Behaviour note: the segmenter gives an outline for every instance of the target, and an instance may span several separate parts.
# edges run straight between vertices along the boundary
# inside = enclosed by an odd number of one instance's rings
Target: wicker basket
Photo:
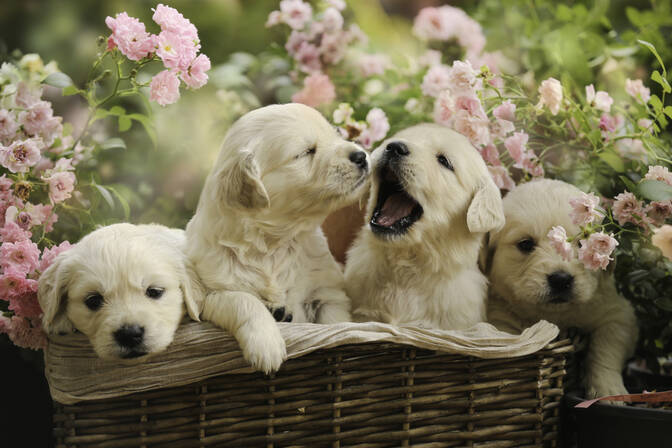
[[[428,447],[553,447],[558,445],[559,406],[563,391],[566,357],[574,350],[570,339],[554,340],[536,353],[509,359],[481,359],[469,356],[443,353],[395,343],[365,343],[322,349],[287,361],[275,375],[267,376],[257,373],[238,373],[215,376],[193,384],[155,390],[109,399],[84,401],[69,405],[55,403],[54,434],[57,447],[194,447],[217,446],[264,447],[394,447],[405,446]]]

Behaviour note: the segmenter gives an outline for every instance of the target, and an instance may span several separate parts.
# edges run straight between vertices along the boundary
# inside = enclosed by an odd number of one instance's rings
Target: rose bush
[[[86,179],[91,172],[90,164],[100,152],[124,146],[124,141],[116,137],[101,142],[91,131],[95,121],[111,116],[118,120],[119,131],[129,130],[132,120],[140,123],[152,134],[152,125],[146,114],[128,113],[118,105],[105,108],[121,97],[132,95],[144,96],[143,88],[149,86],[150,98],[162,106],[178,101],[181,82],[193,89],[202,87],[208,81],[209,59],[203,54],[197,54],[200,47],[196,28],[175,9],[160,4],[156,7],[153,19],[162,29],[158,35],[149,34],[139,20],[122,13],[105,21],[112,32],[107,41],[103,40],[100,54],[83,89],[76,88],[68,76],[58,71],[55,63],[44,64],[38,55],[26,55],[14,63],[4,62],[0,68],[0,268],[0,333],[6,333],[15,345],[32,349],[42,349],[46,341],[40,322],[42,311],[37,301],[37,280],[57,255],[72,246],[68,241],[57,241],[58,233],[54,231],[61,213],[73,214],[83,232],[99,224],[91,216],[91,193],[97,193],[111,205],[115,199],[125,201],[114,188],[96,183],[95,178]],[[72,126],[54,113],[51,103],[42,97],[46,86],[62,87],[62,95],[80,95],[88,104],[88,118],[83,128],[75,135]],[[162,63],[165,69],[144,84],[138,81],[138,71],[154,61]],[[99,68],[108,60],[112,61],[114,71]],[[99,96],[102,88],[110,89],[104,96]]]

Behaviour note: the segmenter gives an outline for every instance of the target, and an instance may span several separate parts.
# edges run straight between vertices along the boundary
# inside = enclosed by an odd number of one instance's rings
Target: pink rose
[[[477,117],[485,120],[487,117],[483,108],[480,101],[477,96],[466,94],[468,95],[458,96],[455,101],[455,110],[465,110],[471,116]]]
[[[280,9],[284,22],[293,29],[303,29],[305,25],[312,17],[312,9],[311,5],[300,0],[282,0],[280,3]]]
[[[630,192],[625,192],[616,196],[612,209],[613,216],[617,219],[618,223],[622,226],[629,222],[639,226],[646,224],[646,214],[640,201]]]
[[[157,48],[156,53],[162,60],[165,67],[171,69],[177,69],[181,71],[186,71],[192,62],[196,57],[200,45],[195,44],[194,40],[190,36],[167,30],[163,30],[159,35],[157,39]]]
[[[522,168],[525,159],[525,155],[527,150],[526,147],[529,137],[525,132],[516,132],[511,136],[504,141],[504,145],[515,163],[514,166],[518,168]]]
[[[672,200],[667,200],[665,201],[653,201],[648,205],[646,207],[644,211],[651,222],[656,225],[662,225],[666,219],[672,216]]]
[[[314,45],[307,42],[303,42],[294,56],[295,60],[299,63],[301,70],[306,73],[318,72],[323,68],[320,59],[320,50]]]
[[[458,110],[455,114],[453,122],[454,129],[468,138],[473,145],[478,148],[481,145],[486,145],[490,142],[489,121],[480,117],[471,115],[465,110]]]
[[[452,119],[455,107],[454,100],[449,90],[444,90],[439,95],[434,104],[434,110],[433,117],[435,122],[448,127],[452,126]]]
[[[444,65],[438,65],[430,68],[424,77],[421,86],[422,91],[424,95],[431,96],[436,98],[444,90],[448,89],[450,85],[450,68]]]
[[[357,64],[363,77],[368,77],[376,75],[383,75],[386,69],[389,65],[389,60],[387,56],[382,54],[364,54],[359,57]]]
[[[448,40],[454,33],[450,25],[450,16],[439,8],[433,7],[428,7],[421,9],[414,21],[413,30],[415,35],[424,40]]]
[[[31,138],[27,140],[17,140],[13,142],[7,147],[0,149],[0,164],[14,173],[24,173],[40,161],[41,157],[42,142],[38,139]]]
[[[208,80],[208,75],[205,73],[212,67],[209,58],[204,54],[199,54],[191,64],[188,69],[180,74],[181,79],[184,81],[186,85],[194,89],[200,88],[206,84]]]
[[[8,142],[14,139],[15,136],[19,129],[19,125],[16,121],[13,116],[8,110],[4,109],[0,109],[0,142]]]
[[[328,104],[334,101],[336,97],[335,88],[329,77],[325,74],[317,72],[305,77],[303,89],[292,96],[292,102],[302,103],[312,107],[317,107],[324,104]]]
[[[2,242],[9,242],[13,243],[21,241],[28,240],[32,237],[32,233],[22,228],[15,222],[6,222],[4,226],[0,231],[0,237],[2,240]]]
[[[600,201],[599,197],[592,193],[587,194],[583,193],[579,197],[570,199],[569,202],[572,208],[570,215],[574,224],[580,226],[584,226],[594,221],[598,217],[603,216],[596,209]]]
[[[488,170],[493,180],[499,189],[507,190],[511,190],[515,187],[515,183],[511,177],[506,167],[499,165],[501,166],[488,166]]]
[[[180,13],[176,9],[159,3],[156,8],[152,18],[161,28],[162,31],[168,31],[185,37],[186,38],[191,40],[194,45],[200,46],[198,43],[198,36],[196,27]]]
[[[53,262],[56,257],[61,253],[65,252],[73,247],[68,241],[63,241],[60,245],[49,248],[44,248],[39,266],[39,271],[44,272]]]
[[[671,186],[672,186],[672,174],[667,168],[659,165],[655,166],[649,166],[648,171],[644,178],[647,180],[655,180],[664,182]]]
[[[539,105],[546,105],[549,109],[552,115],[557,115],[562,104],[563,96],[562,84],[556,78],[548,78],[542,82],[538,90],[540,95],[540,100]]]
[[[499,153],[495,145],[489,144],[482,147],[479,151],[482,157],[485,161],[491,165],[496,166],[501,165],[501,161],[499,159]]]
[[[547,236],[551,241],[551,245],[555,250],[564,260],[569,261],[572,259],[573,253],[571,244],[567,240],[567,235],[564,227],[560,226],[555,226],[548,232]]]
[[[105,18],[105,23],[112,32],[111,38],[113,42],[119,49],[122,54],[131,60],[138,61],[146,57],[154,51],[155,43],[155,37],[146,32],[145,25],[136,18],[130,17],[126,12],[118,13],[115,18],[109,17]]]
[[[70,198],[76,181],[75,173],[60,171],[52,174],[52,175],[45,179],[49,185],[49,197],[53,203],[58,203]]]
[[[344,20],[341,14],[338,9],[332,7],[328,7],[323,14],[322,22],[324,26],[324,30],[328,33],[331,33],[342,30]]]
[[[48,101],[38,101],[32,105],[29,109],[19,114],[19,121],[23,126],[25,132],[31,136],[41,136],[48,146],[52,144],[58,134],[62,133],[61,117],[54,117],[51,105]]]
[[[288,54],[294,57],[304,43],[308,43],[309,39],[307,34],[301,31],[293,30],[290,34],[285,45],[285,49],[287,50]]]
[[[474,87],[481,88],[477,86],[478,82],[476,75],[477,74],[469,62],[465,62],[456,60],[448,72],[448,80],[447,78],[448,87],[454,95],[461,95],[474,96]]]
[[[164,70],[153,77],[150,83],[150,99],[157,102],[159,105],[163,106],[174,103],[179,99],[180,95],[179,88],[180,82],[175,71],[169,70]]]
[[[580,240],[580,245],[578,258],[583,263],[586,268],[593,270],[601,269],[604,270],[612,259],[610,256],[618,243],[612,236],[601,232],[591,234],[587,240],[584,239]]]
[[[511,122],[515,121],[515,117],[516,105],[511,102],[510,100],[506,100],[500,105],[493,109],[493,115],[497,118],[502,120],[506,120]]]
[[[16,345],[25,348],[36,350],[42,349],[46,347],[46,336],[41,326],[39,319],[29,319],[18,316],[13,316],[9,321],[2,324],[3,329],[5,329],[10,339]]]
[[[645,104],[649,101],[650,97],[650,89],[645,87],[641,79],[632,80],[630,79],[626,79],[625,88],[626,92],[640,103]]]
[[[12,271],[24,274],[28,274],[34,271],[38,266],[40,252],[36,244],[29,240],[25,240],[14,243],[4,242],[0,247],[0,265],[5,273]]]

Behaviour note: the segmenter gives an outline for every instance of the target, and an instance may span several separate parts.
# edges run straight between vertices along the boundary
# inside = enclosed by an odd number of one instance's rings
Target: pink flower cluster
[[[542,81],[538,89],[540,96],[539,107],[544,106],[548,107],[552,115],[557,115],[562,105],[563,99],[563,89],[561,83],[556,79],[552,77]]]
[[[600,200],[598,196],[592,193],[584,193],[579,197],[570,199],[570,204],[572,208],[570,215],[574,224],[580,226],[585,226],[593,222],[597,218],[603,217],[603,215],[600,211],[596,209],[599,206]]]
[[[489,166],[490,173],[498,187],[504,189],[511,189],[514,184],[507,169],[501,162],[497,144],[502,143],[513,161],[513,166],[535,176],[543,176],[543,169],[535,153],[526,147],[529,137],[525,132],[515,132],[515,120],[516,106],[510,101],[504,101],[493,109],[491,119],[486,113],[479,97],[479,93],[483,88],[483,82],[479,72],[474,69],[469,61],[454,61],[452,68],[441,64],[431,66],[424,77],[421,87],[424,94],[435,98],[433,116],[435,122],[452,128],[466,136],[479,151]]]
[[[556,251],[564,260],[569,261],[573,258],[573,252],[571,244],[568,241],[568,239],[565,228],[561,226],[555,226],[548,232],[547,236],[550,240],[552,246]]]
[[[436,41],[447,41],[454,40],[462,47],[466,50],[467,59],[473,59],[479,57],[485,46],[486,40],[480,24],[468,16],[463,10],[450,6],[447,5],[439,7],[427,7],[422,9],[416,17],[414,21],[413,30],[414,34],[423,40]]]
[[[605,269],[613,258],[610,257],[618,243],[613,237],[613,235],[608,235],[602,232],[593,233],[586,239],[580,240],[580,246],[578,252],[578,257],[585,267],[592,270]]]
[[[314,15],[312,8],[309,4],[301,0],[282,0],[280,4],[280,10],[271,12],[266,26],[274,26],[283,23],[290,26],[292,31],[285,45],[287,52],[295,61],[299,70],[304,73],[309,74],[323,71],[327,66],[339,63],[343,60],[349,45],[367,39],[356,25],[352,25],[348,29],[344,29],[344,21],[339,8],[343,5],[330,6],[321,15]],[[373,72],[379,72],[381,61],[366,61]]]
[[[161,30],[157,36],[147,32],[143,23],[124,12],[117,14],[115,18],[107,17],[105,21],[112,34],[108,40],[108,49],[118,48],[120,52],[130,60],[138,61],[156,54],[161,60],[166,69],[153,77],[150,84],[150,98],[163,106],[176,102],[179,98],[180,79],[190,88],[197,89],[206,84],[208,79],[207,71],[211,68],[210,59],[204,54],[198,54],[201,47],[196,27],[174,8],[159,4],[154,11],[153,20],[159,25]]]
[[[352,139],[363,146],[366,150],[372,148],[375,143],[385,138],[390,129],[389,121],[384,111],[379,108],[373,108],[367,113],[365,121],[358,121],[353,118],[354,110],[348,103],[341,103],[333,113],[333,121],[338,127],[339,132],[346,138]]]

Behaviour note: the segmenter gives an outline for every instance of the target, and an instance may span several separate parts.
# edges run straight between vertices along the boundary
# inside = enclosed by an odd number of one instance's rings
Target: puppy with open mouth
[[[487,281],[476,265],[484,233],[503,226],[503,214],[500,193],[490,176],[482,157],[463,135],[439,125],[421,124],[404,130],[387,140],[371,154],[373,170],[367,213],[368,220],[348,252],[346,266],[346,289],[352,301],[356,320],[373,320],[400,325],[412,325],[444,329],[464,329],[484,320]]]
[[[564,226],[568,235],[577,235],[581,229],[571,221],[569,200],[578,197],[583,193],[572,185],[556,180],[543,179],[517,186],[503,199],[506,223],[503,229],[492,233],[482,259],[482,266],[489,275],[491,289],[488,304],[488,320],[502,330],[517,332],[541,319],[545,319],[563,328],[577,327],[591,334],[586,362],[585,383],[587,398],[627,393],[622,380],[621,371],[627,358],[633,354],[638,334],[637,323],[633,308],[628,301],[617,292],[614,278],[610,271],[590,271],[576,258],[565,260],[555,251],[547,235],[553,226]]]
[[[184,251],[186,240],[184,230],[172,229],[159,225],[135,225],[123,223],[103,227],[87,235],[72,248],[58,256],[39,278],[38,299],[43,311],[43,327],[48,334],[64,334],[78,330],[87,336],[99,357],[108,359],[135,358],[162,351],[172,342],[174,334],[186,311],[194,320],[198,320],[198,310],[203,293],[198,280],[188,262]]]
[[[203,318],[231,332],[238,341],[244,356],[255,369],[267,372],[277,370],[286,356],[285,343],[275,321],[330,323],[350,321],[350,300],[345,293],[342,269],[331,255],[320,226],[329,213],[355,201],[363,192],[369,176],[369,156],[358,145],[344,140],[318,111],[301,104],[284,104],[264,107],[248,113],[239,119],[228,132],[215,165],[207,179],[195,215],[187,226],[188,254],[208,291],[203,308]]]

